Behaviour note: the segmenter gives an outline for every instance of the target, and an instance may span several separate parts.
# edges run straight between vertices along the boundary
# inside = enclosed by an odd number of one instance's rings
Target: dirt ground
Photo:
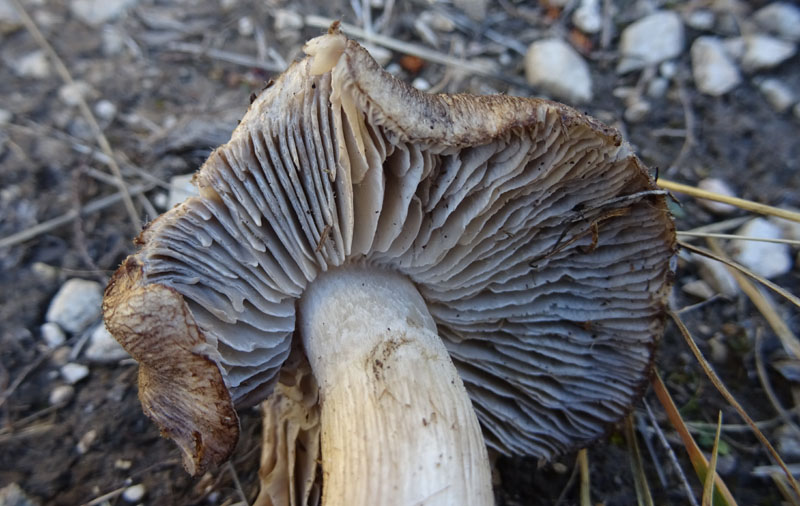
[[[231,504],[255,499],[261,423],[255,410],[242,413],[242,437],[230,465],[193,479],[182,469],[179,452],[142,413],[137,397],[136,363],[94,364],[67,404],[50,405],[51,389],[64,382],[57,371],[83,336],[71,336],[63,348],[50,350],[39,333],[51,298],[66,279],[77,277],[105,282],[122,259],[133,250],[134,228],[121,202],[74,219],[0,251],[0,488],[15,482],[37,503],[59,505],[104,504],[94,499],[109,493],[107,504],[123,504],[121,489],[140,482],[147,489],[143,504]],[[226,141],[249,100],[284,63],[300,56],[302,42],[324,30],[315,26],[294,27],[290,13],[328,17],[359,25],[350,2],[280,1],[131,1],[118,18],[89,26],[63,1],[34,0],[23,3],[74,79],[88,85],[84,93],[113,149],[128,185],[147,188],[134,202],[141,218],[148,220],[164,209],[165,180],[197,169],[212,148]],[[597,36],[582,39],[593,74],[595,99],[580,109],[620,128],[648,166],[665,178],[692,184],[707,176],[726,180],[740,197],[777,206],[800,208],[800,119],[773,109],[749,77],[728,95],[716,98],[700,94],[692,84],[688,45],[676,62],[676,73],[665,96],[651,100],[652,111],[638,123],[622,120],[626,105],[614,92],[622,86],[636,87],[641,73],[615,74],[618,29],[636,18],[632,1],[619,1],[611,30],[611,46],[601,47]],[[88,122],[67,95],[54,63],[44,77],[23,77],[16,70],[22,57],[42,48],[24,27],[0,25],[0,107],[12,115],[0,128],[0,239],[75,211],[117,191]],[[545,34],[574,35],[566,15],[541,3],[506,0],[490,6],[485,22],[473,22],[449,3],[397,2],[388,18],[380,18],[390,0],[383,0],[371,13],[383,34],[412,43],[497,64],[497,79],[455,71],[393,51],[390,62],[400,77],[409,81],[420,78],[445,92],[536,94],[525,86],[520,49]],[[771,384],[785,407],[794,407],[794,385],[770,365],[785,358],[776,337],[744,295],[717,299],[682,314],[705,354],[713,353],[708,340],[716,339],[715,369],[773,443],[780,438],[774,407],[767,399],[755,368],[756,351],[765,359]],[[740,504],[778,504],[782,498],[770,477],[755,476],[752,469],[771,462],[752,435],[733,426],[742,422],[705,377],[673,325],[661,343],[657,366],[687,421],[712,424],[722,409],[726,425],[720,473]],[[576,457],[568,454],[547,465],[525,458],[498,458],[496,465],[496,496],[498,505],[548,505],[566,491],[562,504],[577,504],[579,487],[570,481]],[[627,447],[620,431],[589,450],[593,501],[608,505],[634,504],[635,494]],[[644,404],[636,406],[636,419],[652,448],[639,439],[656,504],[687,504],[683,489],[665,451],[653,436]],[[645,397],[666,434],[697,497],[702,488],[652,392]],[[721,220],[689,198],[674,207],[679,231]],[[435,31],[438,40],[425,40],[413,25],[423,11],[434,11],[457,21],[452,31]],[[700,302],[681,291],[683,284],[700,276],[694,262],[680,261],[673,306],[680,308]],[[762,75],[777,77],[800,90],[800,56]],[[775,297],[775,304],[793,331],[800,332],[798,309]],[[800,294],[800,271],[797,267],[775,282]],[[712,431],[695,434],[704,450],[710,450]],[[494,41],[486,30],[514,39],[517,45]],[[762,350],[755,350],[755,336],[762,335]],[[687,41],[699,34],[687,27]]]

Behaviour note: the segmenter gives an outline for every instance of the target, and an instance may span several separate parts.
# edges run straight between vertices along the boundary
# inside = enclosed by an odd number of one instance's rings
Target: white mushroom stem
[[[299,326],[311,367],[320,386],[322,429],[323,502],[324,506],[395,505],[487,505],[493,503],[488,457],[479,424],[464,386],[436,330],[435,324],[421,295],[409,280],[399,275],[366,267],[345,267],[322,274],[308,287],[300,302]]]

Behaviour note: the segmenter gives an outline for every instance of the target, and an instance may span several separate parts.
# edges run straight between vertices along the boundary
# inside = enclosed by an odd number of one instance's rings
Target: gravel
[[[668,60],[680,55],[684,46],[684,31],[683,24],[678,14],[672,11],[661,11],[649,15],[633,23],[624,29],[621,36],[619,50],[621,54],[621,59],[617,68],[617,73],[624,73]]]
[[[742,82],[738,68],[728,55],[721,40],[712,36],[704,36],[696,38],[691,47],[691,55],[693,76],[697,88],[703,93],[714,96],[719,96],[729,92]]]
[[[734,259],[757,274],[768,279],[774,278],[788,273],[792,266],[791,248],[786,244],[744,240],[736,240],[731,242]],[[737,231],[737,235],[770,239],[782,239],[781,228],[764,218],[756,218],[749,221]]]
[[[95,281],[74,278],[69,280],[63,285],[52,300],[46,315],[47,322],[57,323],[64,330],[74,333],[84,330],[97,320],[100,316],[103,288],[101,284]]]
[[[588,102],[592,97],[592,82],[590,72],[587,64],[581,56],[568,44],[560,39],[552,38],[534,42],[529,47],[525,57],[525,71],[527,80],[532,86],[539,87],[546,93],[569,102],[576,103]]]

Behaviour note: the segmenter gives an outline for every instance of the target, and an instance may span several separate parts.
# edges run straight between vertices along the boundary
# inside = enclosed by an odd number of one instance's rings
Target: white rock
[[[0,126],[3,126],[8,124],[11,120],[13,116],[13,114],[9,111],[5,109],[0,109]]]
[[[48,77],[50,73],[50,66],[44,51],[38,50],[24,55],[11,64],[16,74],[22,77],[42,79]]]
[[[41,325],[41,336],[50,348],[56,348],[62,345],[66,341],[65,333],[58,324],[50,322]]]
[[[600,5],[599,0],[581,0],[580,4],[573,14],[572,21],[578,29],[587,34],[594,34],[599,32],[602,27],[602,16],[600,10]]]
[[[365,43],[361,46],[364,47],[377,62],[384,68],[391,60],[393,55],[392,51],[381,46]]]
[[[303,17],[296,12],[288,9],[279,9],[274,12],[274,28],[277,32],[302,29],[304,25]]]
[[[738,283],[733,275],[730,273],[725,265],[719,262],[700,255],[692,254],[691,258],[698,266],[698,270],[701,277],[705,281],[715,290],[719,293],[730,298],[737,296],[740,290]]]
[[[137,0],[72,0],[70,4],[70,11],[77,17],[89,25],[97,26],[116,19],[121,16],[124,12],[135,4]]]
[[[683,284],[682,289],[684,292],[688,294],[704,300],[713,297],[716,292],[704,280],[694,280]]]
[[[243,37],[249,37],[253,35],[255,29],[253,21],[251,17],[247,16],[244,16],[238,19],[237,27],[239,35]]]
[[[706,9],[695,9],[687,16],[686,23],[692,28],[703,31],[713,28],[715,21],[715,16],[713,11]]]
[[[800,8],[793,4],[781,2],[773,2],[760,9],[754,14],[753,18],[761,27],[774,34],[782,38],[794,41],[800,41]]]
[[[727,54],[721,40],[715,37],[703,36],[696,39],[692,45],[691,50],[692,69],[696,86],[703,93],[714,96],[720,96],[732,90],[741,82],[741,77],[737,67]]]
[[[670,59],[679,55],[683,49],[684,43],[684,29],[679,15],[672,11],[660,11],[649,15],[631,24],[622,32],[619,49],[621,53],[621,59],[617,68],[617,73],[623,73],[638,69]]]
[[[657,99],[663,97],[666,93],[669,87],[669,80],[663,77],[655,77],[648,83],[647,90],[647,96],[651,98]]]
[[[780,276],[789,272],[792,266],[792,259],[790,247],[786,244],[743,240],[735,240],[731,242],[732,255],[735,260],[756,273],[768,279]],[[737,235],[770,239],[782,239],[781,228],[763,218],[756,218],[749,221],[737,231]]]
[[[412,86],[417,89],[421,91],[426,91],[430,89],[431,85],[428,81],[421,77],[416,77],[412,82]]]
[[[95,114],[101,119],[108,121],[112,120],[115,117],[117,110],[116,106],[108,100],[103,99],[97,102],[94,107]]]
[[[769,103],[777,112],[782,113],[788,110],[795,101],[795,97],[791,88],[783,82],[774,78],[766,78],[757,83],[759,89]]]
[[[77,106],[81,100],[85,100],[92,92],[91,86],[87,83],[83,81],[74,81],[74,82],[62,85],[59,89],[58,93],[59,97],[64,104],[71,107]]]
[[[168,203],[168,210],[181,203],[189,197],[198,195],[198,190],[191,182],[194,174],[186,174],[184,175],[173,176],[170,180],[170,187]]]
[[[800,223],[793,221],[773,216],[771,216],[767,219],[772,223],[778,226],[781,230],[781,234],[783,238],[798,241],[800,241]],[[790,209],[798,213],[799,209]]]
[[[49,397],[49,401],[51,405],[60,405],[65,404],[71,400],[74,395],[74,387],[70,385],[59,385],[54,388],[50,393]]]
[[[525,57],[525,68],[527,81],[534,86],[540,87],[547,93],[568,101],[578,103],[590,101],[592,97],[592,82],[589,67],[580,55],[568,44],[562,40],[553,38],[537,41],[531,44]]]
[[[114,338],[108,331],[102,322],[93,331],[91,335],[89,344],[85,352],[85,356],[90,362],[105,363],[117,362],[130,356]]]
[[[729,197],[735,197],[737,196],[731,187],[723,180],[715,178],[707,178],[700,181],[697,186],[703,190],[719,194]],[[737,208],[730,204],[704,199],[697,199],[698,204],[710,211],[717,214],[724,215],[733,213]]]
[[[31,499],[17,483],[12,483],[0,488],[0,506],[38,506],[38,502]]]
[[[741,57],[741,63],[742,67],[745,71],[750,72],[772,68],[792,57],[796,53],[796,48],[793,43],[765,35],[757,34],[743,36],[744,47],[744,51]]]
[[[91,429],[83,435],[79,441],[76,446],[78,453],[82,455],[87,453],[93,444],[97,437],[97,432],[95,429]]]
[[[127,502],[136,503],[142,500],[146,493],[146,489],[143,484],[139,484],[128,487],[124,490],[122,494],[123,499]]]
[[[631,123],[636,123],[645,119],[651,110],[651,106],[648,101],[640,99],[632,103],[625,109],[624,114],[625,120]]]
[[[663,77],[667,79],[672,79],[677,73],[677,64],[673,61],[664,61],[659,66],[659,74]]]
[[[73,385],[77,383],[88,376],[89,372],[89,368],[82,364],[72,363],[68,363],[60,368],[60,372],[65,381],[70,384]]]
[[[107,56],[111,56],[119,54],[125,46],[126,42],[124,35],[112,26],[108,25],[103,28],[101,37],[102,41],[102,51]]]
[[[59,290],[50,303],[46,316],[46,321],[57,323],[66,331],[74,333],[84,330],[100,316],[103,288],[98,282],[74,278],[67,281]]]

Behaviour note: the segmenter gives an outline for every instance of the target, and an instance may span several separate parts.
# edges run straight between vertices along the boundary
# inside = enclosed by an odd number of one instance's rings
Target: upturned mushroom
[[[108,329],[140,363],[139,386],[143,410],[180,446],[188,472],[196,473],[229,457],[239,436],[235,407],[267,399],[294,343],[307,357],[314,380],[297,401],[307,417],[318,400],[319,432],[301,426],[264,439],[288,448],[301,433],[307,446],[319,433],[322,473],[322,500],[325,505],[426,504],[486,505],[493,502],[486,446],[501,453],[548,457],[586,445],[606,433],[630,408],[644,389],[664,322],[664,308],[672,277],[676,235],[663,194],[617,131],[560,103],[507,96],[427,95],[385,73],[366,51],[332,26],[329,33],[306,43],[306,58],[293,64],[255,99],[228,143],[215,150],[193,179],[200,193],[151,222],[138,238],[139,250],[122,264],[105,290],[104,313]],[[292,492],[287,504],[314,500],[306,468],[302,494]]]

